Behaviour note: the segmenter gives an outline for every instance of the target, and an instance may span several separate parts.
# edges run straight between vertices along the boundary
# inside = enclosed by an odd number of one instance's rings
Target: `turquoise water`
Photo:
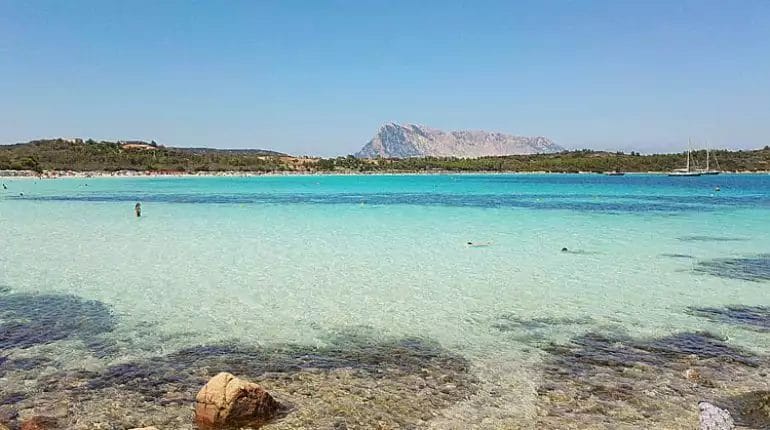
[[[680,332],[710,331],[731,345],[761,354],[770,347],[769,332],[692,314],[688,308],[722,308],[728,305],[770,307],[770,175],[724,175],[694,178],[674,178],[650,175],[441,175],[433,176],[307,176],[235,178],[173,178],[5,179],[8,189],[0,194],[0,284],[11,294],[61,294],[105,305],[115,322],[97,338],[110,344],[107,352],[94,353],[72,336],[31,345],[52,357],[63,355],[72,358],[66,366],[103,368],[195,346],[227,342],[254,345],[299,344],[323,348],[331,334],[355,331],[373,338],[424,338],[467,360],[480,388],[465,400],[445,408],[444,419],[458,408],[472,422],[493,422],[514,409],[532,417],[537,404],[538,364],[545,359],[539,345],[564,342],[589,331],[613,331],[635,338],[657,338]],[[7,356],[22,356],[31,349],[5,344]],[[133,216],[134,202],[142,202],[142,218]]]

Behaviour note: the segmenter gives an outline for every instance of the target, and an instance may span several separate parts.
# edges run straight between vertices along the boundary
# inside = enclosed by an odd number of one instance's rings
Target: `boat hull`
[[[684,173],[672,172],[674,173],[669,173],[668,176],[675,177],[695,177],[703,175],[701,173],[693,172],[682,172]]]

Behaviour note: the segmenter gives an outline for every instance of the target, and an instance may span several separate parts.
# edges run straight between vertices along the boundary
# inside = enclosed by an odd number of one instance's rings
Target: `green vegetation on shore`
[[[34,140],[28,143],[0,146],[0,170],[32,170],[40,172],[48,170],[101,171],[133,170],[140,171],[176,171],[185,172],[234,170],[271,171],[283,170],[287,167],[277,158],[285,154],[270,151],[256,150],[215,150],[204,148],[167,148],[154,143],[136,142],[115,142],[72,139]]]
[[[51,170],[94,171],[114,171],[125,170],[187,173],[228,171],[259,172],[424,172],[442,171],[463,172],[601,172],[615,170],[630,172],[663,172],[683,167],[684,154],[658,154],[648,155],[601,152],[587,150],[563,152],[556,154],[523,155],[462,159],[456,158],[358,159],[351,156],[332,158],[298,158],[275,152],[260,150],[222,150],[199,148],[170,148],[142,142],[117,142],[52,139],[34,141],[22,144],[0,146],[0,170],[31,170],[39,172]],[[763,149],[747,151],[712,151],[712,160],[717,159],[721,169],[727,171],[770,171],[770,146]],[[706,156],[705,151],[693,152],[693,157],[703,168]]]

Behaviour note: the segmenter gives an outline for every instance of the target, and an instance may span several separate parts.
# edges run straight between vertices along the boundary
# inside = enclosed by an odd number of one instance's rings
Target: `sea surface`
[[[0,421],[14,425],[36,416],[54,423],[52,428],[193,428],[192,405],[198,388],[220,370],[263,384],[286,406],[286,412],[264,428],[695,428],[700,399],[725,407],[747,428],[768,428],[761,407],[770,405],[767,358],[770,348],[770,176],[727,174],[687,178],[656,175],[516,175],[324,176],[30,179],[4,179],[7,190],[0,189]],[[133,215],[136,202],[142,202],[142,217]]]

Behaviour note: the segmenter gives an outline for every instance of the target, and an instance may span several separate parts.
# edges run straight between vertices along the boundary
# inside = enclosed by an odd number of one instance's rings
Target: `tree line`
[[[663,172],[684,167],[685,157],[684,153],[643,155],[638,153],[608,152],[587,150],[569,151],[553,154],[519,155],[472,158],[430,157],[395,159],[361,159],[350,156],[331,158],[299,158],[265,150],[232,150],[169,148],[154,143],[118,142],[83,140],[48,139],[13,145],[0,146],[0,170],[31,170],[39,172],[50,170],[94,171],[115,171],[124,170],[189,173],[226,171],[261,172],[338,172],[342,173],[417,172],[557,172],[565,173],[619,171],[630,172]],[[711,152],[711,168],[718,164],[720,169],[727,171],[770,171],[770,146],[759,150],[741,151],[720,150]],[[700,168],[705,167],[706,151],[696,151],[691,155]]]

